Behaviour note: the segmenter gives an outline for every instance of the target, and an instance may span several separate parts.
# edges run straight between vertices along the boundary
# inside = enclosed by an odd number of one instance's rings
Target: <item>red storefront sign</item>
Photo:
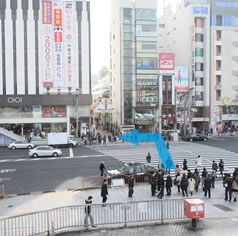
[[[62,32],[54,32],[54,42],[62,42]]]
[[[52,2],[50,1],[42,1],[42,23],[45,24],[52,24]]]
[[[169,71],[174,70],[174,54],[172,53],[160,53],[159,56],[159,70],[171,70]]]

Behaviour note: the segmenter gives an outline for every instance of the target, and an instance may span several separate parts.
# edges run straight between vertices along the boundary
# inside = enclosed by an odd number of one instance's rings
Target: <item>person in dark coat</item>
[[[89,195],[88,199],[85,200],[86,207],[85,208],[85,214],[84,223],[84,227],[88,227],[88,218],[90,218],[91,223],[92,227],[96,227],[94,224],[92,215],[91,214],[91,210],[92,198],[94,197],[90,196]]]
[[[187,191],[188,185],[188,179],[185,173],[184,173],[181,179],[181,186],[183,197],[185,197],[185,193],[188,198],[188,195]]]
[[[172,176],[171,178],[170,174],[167,175],[166,184],[166,188],[167,196],[170,196],[171,194],[172,180]]]
[[[204,166],[202,173],[202,187],[204,187],[204,183],[205,179],[206,178],[208,173],[207,172],[206,168]]]
[[[103,185],[102,183],[101,192],[102,201],[103,205],[101,206],[105,206],[105,204],[104,204],[107,200],[108,191],[107,186],[107,181],[105,178]]]
[[[223,178],[224,164],[224,163],[222,159],[220,159],[219,165],[219,169],[222,176]]]
[[[183,164],[183,169],[184,171],[188,169],[187,165],[187,161],[188,160],[184,159]]]
[[[160,191],[157,197],[160,199],[162,199],[164,195],[164,175],[165,174],[161,173],[158,179],[158,184],[160,187]]]
[[[104,135],[103,138],[103,145],[106,145],[106,135]]]
[[[225,180],[223,182],[225,189],[225,201],[227,201],[228,199],[229,196],[229,201],[231,202],[232,194],[232,184],[233,180],[230,174],[227,174]]]
[[[110,134],[108,137],[109,144],[110,143],[112,143],[112,138]]]
[[[212,165],[212,171],[213,169],[216,173],[218,168],[216,161],[215,163],[215,161],[214,159]]]
[[[134,194],[134,188],[133,190],[134,186],[134,179],[132,175],[131,175],[128,181],[128,197],[132,198],[133,192]]]
[[[104,176],[104,170],[106,170],[104,163],[104,161],[102,161],[99,168],[101,172],[101,176]]]
[[[101,144],[102,138],[100,134],[98,136],[98,144]]]
[[[205,176],[204,185],[204,196],[207,197],[207,192],[208,194],[209,199],[211,196],[211,177],[209,173],[206,178]]]
[[[195,185],[195,191],[198,192],[198,188],[200,184],[201,178],[200,180],[200,175],[197,169],[196,168],[194,173]]]
[[[157,176],[158,178],[157,173],[156,171],[152,176],[150,183],[151,183],[151,192],[152,196],[155,196],[156,189],[156,185],[158,181]]]
[[[151,156],[149,152],[148,155],[146,157],[146,161],[149,163],[151,163]]]
[[[189,179],[194,177],[192,172],[189,170],[188,169],[187,178]]]

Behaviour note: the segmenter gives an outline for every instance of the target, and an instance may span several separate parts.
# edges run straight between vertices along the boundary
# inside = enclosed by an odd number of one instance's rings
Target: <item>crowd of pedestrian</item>
[[[82,137],[82,140],[85,145],[89,144],[90,145],[94,144],[107,145],[109,143],[115,143],[119,140],[118,139],[116,135],[102,135],[98,132],[96,136],[94,136],[90,134],[86,136]]]

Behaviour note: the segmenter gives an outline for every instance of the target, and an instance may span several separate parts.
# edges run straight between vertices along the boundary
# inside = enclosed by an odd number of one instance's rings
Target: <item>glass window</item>
[[[145,32],[156,32],[157,28],[157,26],[155,25],[142,25],[142,31]]]
[[[197,92],[195,93],[196,101],[202,101],[203,99],[203,92]]]
[[[123,24],[125,24],[130,25],[131,23],[131,18],[129,17],[125,17],[123,20]]]
[[[198,42],[203,42],[203,34],[197,33],[195,35],[195,41]]]
[[[124,57],[132,57],[132,50],[130,49],[124,49]]]
[[[124,41],[124,48],[132,48],[132,42],[130,41]]]
[[[196,63],[195,65],[196,71],[203,71],[203,63]]]
[[[203,78],[201,77],[196,77],[195,80],[195,85],[198,86],[202,86],[203,84]]]
[[[216,18],[216,24],[217,26],[221,26],[222,24],[222,16],[221,15],[217,15]]]
[[[131,40],[131,33],[124,33],[124,40]]]
[[[127,17],[132,15],[132,9],[130,8],[123,8],[123,15]]]
[[[139,20],[157,20],[157,13],[156,9],[147,9],[143,8],[141,9],[137,8],[136,11],[136,19]]]
[[[125,62],[124,67],[124,73],[132,73],[132,66],[128,66]]]
[[[130,66],[128,65],[132,65],[132,58],[124,58],[124,64]]]
[[[131,25],[124,25],[123,28],[124,32],[131,32]]]
[[[196,48],[195,51],[195,56],[198,56],[203,57],[203,48]]]

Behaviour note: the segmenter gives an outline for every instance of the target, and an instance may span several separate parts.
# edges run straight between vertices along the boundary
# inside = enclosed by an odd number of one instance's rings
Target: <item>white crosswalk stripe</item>
[[[189,169],[193,171],[196,167],[196,159],[199,154],[202,158],[202,167],[205,167],[208,171],[212,171],[212,161],[214,160],[218,164],[221,158],[223,159],[225,168],[224,173],[233,173],[234,168],[238,167],[238,153],[236,153],[219,148],[209,146],[196,143],[184,142],[179,142],[177,143],[170,143],[170,148],[169,150],[175,164],[179,164],[179,166],[182,166],[183,160],[187,158],[187,164]],[[150,143],[146,144],[144,142],[142,146],[138,146],[127,144],[121,144],[114,147],[110,146],[94,146],[93,148],[105,154],[113,157],[120,161],[125,163],[133,161],[135,162],[146,163],[146,156],[149,151],[152,157],[151,165],[158,168],[159,160],[159,156],[156,148],[154,144]],[[175,171],[171,171],[172,175]],[[110,165],[110,162],[105,164]]]

